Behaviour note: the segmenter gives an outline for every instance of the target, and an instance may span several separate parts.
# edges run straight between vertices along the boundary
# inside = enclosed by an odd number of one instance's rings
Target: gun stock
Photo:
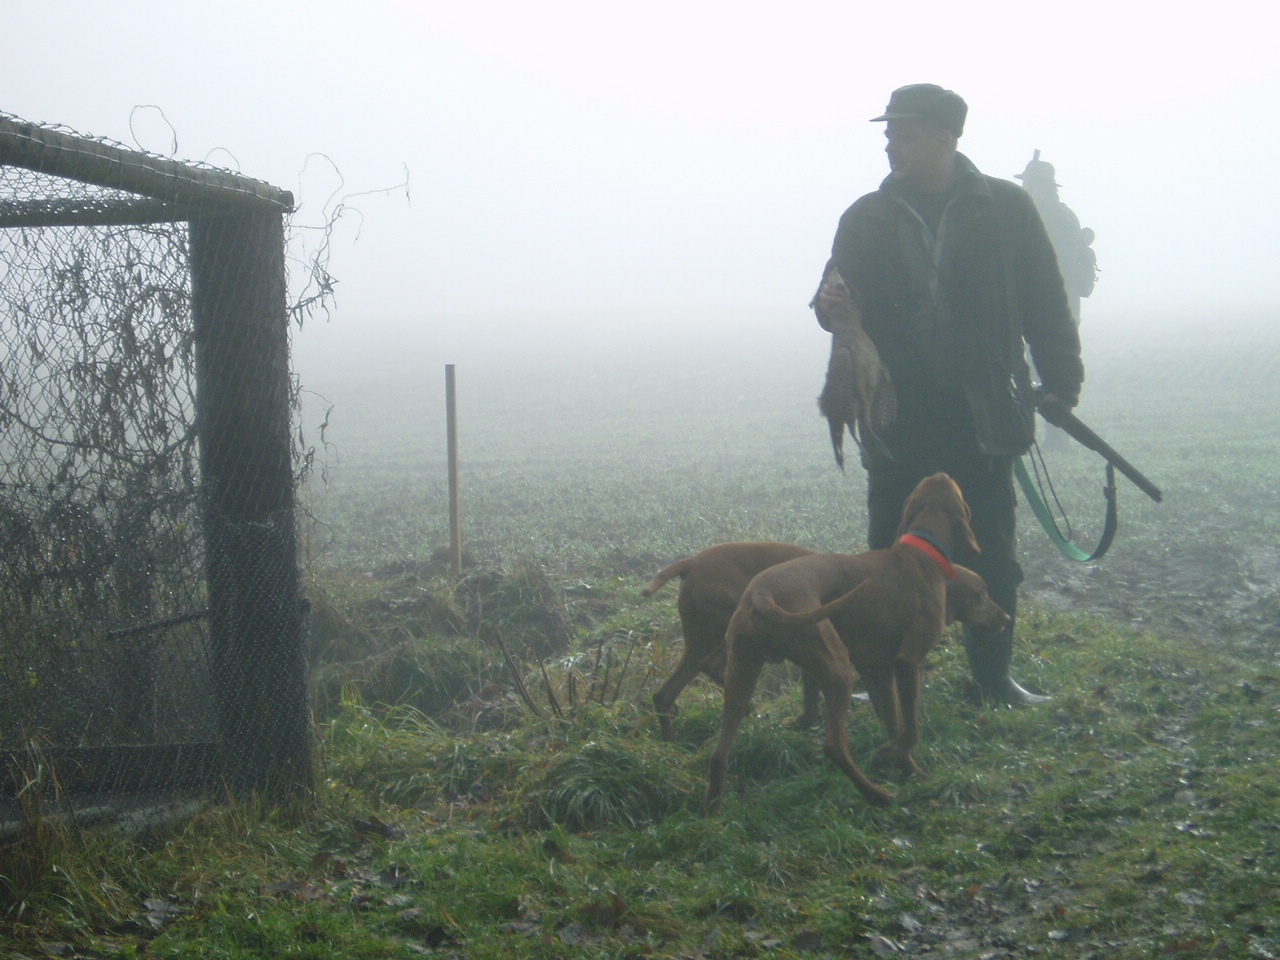
[[[1043,403],[1037,408],[1046,421],[1062,430],[1086,447],[1098,453],[1156,502],[1162,502],[1163,492],[1150,480],[1069,410],[1058,403]]]

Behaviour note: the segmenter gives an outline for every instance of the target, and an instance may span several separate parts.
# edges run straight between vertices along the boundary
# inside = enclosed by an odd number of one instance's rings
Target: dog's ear
[[[936,474],[935,478],[945,480],[951,497],[954,498],[954,506],[949,506],[952,522],[952,534],[955,545],[964,545],[975,555],[980,553],[981,549],[971,528],[971,510],[964,498],[959,484],[952,478],[945,474]]]
[[[980,596],[984,585],[979,575],[959,564],[954,564],[955,577],[946,585],[945,598],[945,624],[950,625],[960,618],[962,612],[970,607]]]
[[[902,537],[913,528],[922,508],[923,500],[919,485],[909,496],[904,504],[902,518],[895,539]]]
[[[956,516],[953,526],[953,535],[956,541],[964,543],[976,555],[982,552],[970,525],[971,511],[967,503],[961,499],[962,513]]]

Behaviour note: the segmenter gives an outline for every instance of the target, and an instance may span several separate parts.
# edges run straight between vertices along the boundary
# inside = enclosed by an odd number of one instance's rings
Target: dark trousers
[[[868,546],[872,549],[887,548],[895,542],[905,501],[920,480],[940,470],[949,474],[957,483],[972,513],[971,526],[981,549],[977,557],[960,547],[952,559],[976,571],[986,580],[992,598],[1013,617],[1016,610],[1017,590],[1024,576],[1016,557],[1016,498],[1013,474],[1013,458],[973,455],[953,455],[943,462],[925,468],[877,467],[868,471]]]

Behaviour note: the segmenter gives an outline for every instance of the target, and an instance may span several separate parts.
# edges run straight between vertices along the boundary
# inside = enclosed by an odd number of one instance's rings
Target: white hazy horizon
[[[961,148],[987,173],[1012,179],[1037,149],[1056,167],[1062,198],[1095,233],[1101,279],[1083,309],[1086,335],[1186,318],[1215,325],[1230,316],[1274,316],[1280,306],[1275,230],[1280,204],[1268,160],[1276,155],[1274,29],[1279,15],[1254,3],[1228,0],[1197,16],[1127,2],[1037,6],[1005,1],[875,8],[814,2],[755,8],[727,2],[585,3],[572,0],[444,2],[219,2],[197,6],[130,0],[106,6],[51,0],[5,11],[9,48],[0,64],[2,111],[183,159],[207,160],[294,191],[300,207],[293,221],[305,236],[342,205],[329,267],[339,283],[329,326],[311,324],[295,341],[369,333],[424,353],[467,318],[512,317],[539,328],[546,348],[613,330],[722,327],[728,339],[758,324],[810,330],[805,311],[841,211],[884,176],[883,124],[867,122],[901,83],[936,82],[960,92],[971,108]],[[414,317],[422,338],[400,339],[402,317]]]

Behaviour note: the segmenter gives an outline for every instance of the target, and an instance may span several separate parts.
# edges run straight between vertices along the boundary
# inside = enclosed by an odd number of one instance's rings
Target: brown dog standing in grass
[[[723,789],[728,757],[736,733],[749,711],[752,694],[764,663],[791,660],[814,678],[825,699],[824,754],[852,780],[867,801],[888,805],[891,795],[867,778],[849,756],[845,726],[856,665],[876,711],[889,732],[889,741],[876,753],[876,762],[891,762],[907,773],[919,772],[911,753],[919,739],[920,670],[925,656],[941,639],[947,612],[947,583],[956,577],[949,556],[960,543],[978,552],[961,490],[949,476],[939,473],[921,480],[905,504],[896,545],[860,554],[811,554],[773,566],[752,579],[733,614],[726,634],[727,654],[722,725],[719,741],[711,756],[707,802],[710,809],[717,808]]]
[[[719,544],[675,562],[659,571],[641,593],[650,597],[675,577],[682,579],[677,599],[683,639],[682,656],[677,666],[652,697],[663,740],[674,740],[674,720],[679,711],[675,701],[683,690],[700,672],[723,687],[725,666],[725,636],[731,617],[752,577],[777,564],[815,552],[796,545],[767,541],[744,541]],[[946,623],[962,622],[981,630],[991,628],[992,621],[1004,615],[987,594],[986,584],[977,573],[955,564],[956,577],[946,587]],[[812,677],[804,675],[804,711],[795,722],[797,726],[811,726],[819,720],[819,689]]]
[[[674,718],[678,712],[675,702],[680,693],[700,672],[723,686],[725,661],[724,644],[727,626],[745,588],[755,575],[772,566],[813,552],[802,547],[769,541],[749,541],[718,544],[671,564],[659,571],[641,593],[649,597],[676,576],[682,579],[677,601],[684,643],[681,658],[675,670],[652,696],[663,740],[674,740]]]

